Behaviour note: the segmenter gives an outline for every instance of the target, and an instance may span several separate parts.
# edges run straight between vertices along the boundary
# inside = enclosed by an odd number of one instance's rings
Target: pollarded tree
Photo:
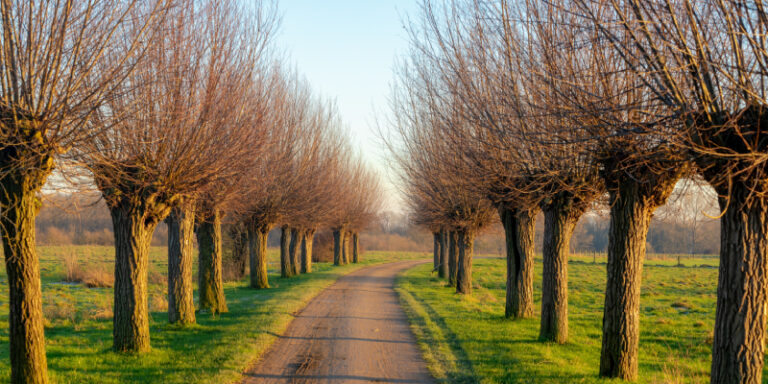
[[[768,282],[768,243],[765,238],[768,231],[768,181],[765,158],[768,147],[763,124],[766,108],[765,63],[768,56],[762,37],[768,24],[766,5],[760,1],[735,1],[699,2],[687,0],[657,2],[621,1],[611,2],[580,0],[574,2],[578,13],[598,31],[600,40],[611,46],[629,74],[637,77],[652,100],[667,107],[654,111],[652,118],[677,122],[668,126],[653,127],[668,142],[686,151],[704,177],[718,193],[721,210],[721,248],[711,382],[758,383],[762,380]]]
[[[224,1],[196,2],[175,8],[162,35],[148,50],[147,56],[124,84],[130,87],[101,110],[94,124],[104,127],[103,132],[92,137],[88,145],[82,148],[81,154],[111,212],[115,236],[116,260],[114,314],[114,350],[143,352],[150,348],[147,310],[146,271],[148,260],[148,247],[155,228],[175,207],[191,208],[185,202],[218,179],[229,164],[239,164],[260,132],[246,125],[233,124],[231,118],[237,117],[243,108],[237,102],[249,99],[249,68],[254,64],[248,61],[263,45],[240,46],[241,39],[250,41],[250,31],[232,35],[221,32],[234,27],[227,22],[240,21],[234,16],[246,14],[245,8],[233,2]],[[189,282],[183,282],[178,303],[187,303],[181,308],[188,312]],[[190,278],[191,261],[179,262],[179,279]],[[186,314],[178,318],[191,319]]]
[[[359,247],[359,233],[364,230],[376,220],[381,209],[382,205],[380,179],[378,174],[364,168],[363,172],[356,181],[355,194],[351,202],[347,209],[351,219],[348,227],[351,243],[350,256],[352,264],[360,262]]]
[[[0,215],[3,246],[9,285],[9,339],[12,383],[43,383],[48,382],[38,258],[35,248],[35,218],[40,206],[38,194],[54,169],[56,158],[67,153],[100,129],[89,122],[95,112],[105,102],[116,96],[118,89],[141,57],[157,26],[162,23],[170,1],[126,1],[100,0],[85,2],[65,2],[46,0],[7,0],[0,3],[0,12],[3,38],[0,43],[0,100],[0,183],[3,192],[0,196]]]

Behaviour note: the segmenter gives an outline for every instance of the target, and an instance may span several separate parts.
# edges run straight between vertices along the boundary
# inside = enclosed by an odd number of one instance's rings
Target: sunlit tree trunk
[[[168,313],[170,323],[190,324],[195,323],[195,310],[193,294],[193,243],[195,214],[193,204],[184,204],[180,207],[174,208],[166,219],[168,230]]]
[[[567,268],[570,239],[581,212],[577,212],[569,198],[553,198],[553,202],[542,207],[545,218],[545,226],[543,244],[542,299],[540,339],[546,341],[553,341],[561,344],[567,342],[568,336],[568,275]]]
[[[768,204],[765,197],[754,194],[751,183],[733,183],[727,196],[719,199],[720,206],[724,213],[721,219],[721,246],[713,347],[711,378],[711,383],[761,383],[763,370],[767,296],[768,292]],[[723,194],[728,191],[717,191]]]
[[[342,234],[342,256],[343,264],[345,265],[350,263],[349,246],[349,236],[350,238],[349,232],[344,231]]]
[[[536,209],[511,209],[504,207],[499,207],[501,221],[504,227],[506,243],[506,264],[507,268],[506,279],[506,296],[505,317],[510,318],[529,318],[533,316],[533,283],[534,261],[534,238]]]
[[[267,244],[268,234],[270,230],[270,226],[257,223],[251,223],[248,228],[249,244],[250,281],[250,287],[257,289],[265,289],[269,288],[267,267]]]
[[[610,224],[609,235],[607,273],[603,322],[603,334],[599,375],[605,377],[614,377],[632,381],[637,379],[639,337],[640,301],[643,261],[645,257],[647,235],[653,212],[658,206],[664,203],[674,187],[677,177],[673,175],[665,180],[654,174],[648,176],[657,182],[640,182],[633,178],[623,177],[616,180],[606,180],[610,186]]]
[[[147,284],[149,251],[152,236],[158,222],[147,218],[148,214],[144,205],[135,206],[128,202],[120,202],[110,207],[115,239],[115,281],[114,288],[113,333],[114,350],[122,352],[147,352],[150,348],[150,337],[149,332]]]
[[[456,283],[456,292],[462,294],[470,294],[472,290],[472,263],[474,243],[474,233],[468,230],[457,230],[458,254],[457,272]]]
[[[308,229],[303,232],[301,244],[301,273],[312,273],[312,255],[313,241],[315,230],[313,229]]]
[[[206,216],[198,225],[197,234],[199,253],[199,262],[198,266],[199,282],[199,301],[201,310],[208,310],[214,313],[225,313],[228,311],[223,288],[222,265],[222,246],[221,219],[219,210],[214,208]]]
[[[41,206],[37,194],[50,173],[53,165],[53,160],[45,160],[42,167],[24,174],[12,172],[5,175],[0,181],[0,205],[3,246],[9,290],[9,330],[11,377],[11,383],[48,383],[43,319],[41,285],[38,257],[35,244],[35,218]],[[4,149],[0,154],[5,158],[11,149]]]

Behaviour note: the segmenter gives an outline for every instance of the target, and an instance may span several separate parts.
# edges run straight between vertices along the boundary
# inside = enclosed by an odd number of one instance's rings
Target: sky
[[[313,90],[324,97],[334,99],[342,117],[349,129],[354,146],[360,150],[366,160],[382,174],[387,207],[391,209],[399,209],[399,203],[386,171],[386,157],[377,134],[377,126],[386,122],[387,104],[396,56],[405,54],[408,48],[407,35],[402,22],[408,15],[415,16],[418,10],[418,2],[414,0],[280,0],[281,27],[276,39],[279,48],[285,50],[289,59],[308,80]]]

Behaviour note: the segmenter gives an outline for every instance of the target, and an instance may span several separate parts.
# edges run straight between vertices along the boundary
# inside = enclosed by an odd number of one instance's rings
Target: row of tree
[[[438,266],[448,263],[451,280],[455,272],[457,292],[470,293],[472,239],[497,212],[505,228],[507,249],[507,317],[532,317],[533,223],[539,209],[545,214],[540,339],[562,343],[568,341],[567,264],[570,237],[579,218],[594,204],[606,203],[610,212],[608,252],[600,375],[632,380],[637,378],[641,276],[649,224],[655,209],[665,203],[680,178],[702,178],[717,191],[721,214],[721,248],[711,376],[712,383],[760,383],[762,379],[768,283],[768,179],[765,166],[768,143],[764,128],[768,53],[765,43],[768,14],[763,2],[739,0],[708,1],[678,0],[641,1],[573,0],[477,1],[449,0],[438,4],[424,0],[420,18],[410,21],[411,54],[402,61],[392,103],[399,140],[391,140],[414,221],[434,231]]]
[[[227,311],[222,281],[222,221],[233,224],[239,258],[250,261],[250,286],[267,289],[266,235],[273,226],[282,225],[281,270],[284,277],[311,272],[312,238],[317,227],[330,227],[337,233],[338,264],[358,261],[357,234],[373,220],[379,208],[378,179],[353,152],[334,105],[313,95],[304,81],[281,65],[270,44],[278,22],[274,3],[227,0],[102,0],[67,2],[52,0],[1,1],[0,100],[0,225],[9,284],[11,380],[15,383],[47,383],[40,272],[35,243],[35,218],[40,207],[40,191],[47,182],[54,189],[96,188],[111,212],[115,249],[113,343],[115,352],[146,352],[150,347],[147,295],[148,253],[154,230],[164,220],[168,227],[168,311],[170,323],[195,323],[193,292],[193,238],[198,239],[198,309],[218,313]],[[347,237],[353,242],[352,252],[344,252]]]

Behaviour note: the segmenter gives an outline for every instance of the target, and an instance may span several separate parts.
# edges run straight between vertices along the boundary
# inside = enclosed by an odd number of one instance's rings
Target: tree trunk
[[[349,232],[343,232],[342,235],[342,257],[343,263],[344,265],[349,264],[350,260],[349,253]]]
[[[312,273],[312,252],[313,240],[315,229],[308,229],[303,232],[301,244],[301,273]]]
[[[506,298],[505,317],[510,318],[529,318],[533,316],[533,287],[535,219],[536,209],[510,209],[502,206],[499,210],[500,218],[504,227],[506,243],[506,264],[507,268],[506,281]]]
[[[197,235],[199,251],[199,262],[198,266],[199,282],[199,301],[201,310],[209,310],[213,313],[225,313],[228,311],[223,288],[222,267],[222,250],[221,219],[219,209],[214,209],[207,216],[198,226]]]
[[[360,260],[359,255],[359,238],[358,233],[354,232],[356,233],[352,233],[352,262],[357,264]]]
[[[676,181],[676,176],[664,184],[654,183],[640,183],[628,178],[623,179],[616,184],[616,189],[610,192],[611,215],[607,256],[607,282],[605,296],[602,346],[599,376],[620,378],[624,380],[634,381],[637,377],[638,365],[639,324],[640,312],[640,295],[642,279],[642,269],[646,251],[646,239],[653,211],[666,200]]]
[[[286,224],[281,227],[280,249],[281,271],[281,277],[288,278],[294,276],[292,267],[291,262],[290,247],[291,229]]]
[[[257,289],[265,289],[269,288],[267,267],[267,242],[268,234],[271,226],[254,224],[249,226],[248,230],[249,242],[250,281],[250,287]]]
[[[763,370],[766,313],[768,282],[768,216],[768,203],[765,198],[759,194],[751,194],[750,184],[733,183],[728,197],[719,199],[721,209],[725,212],[721,220],[721,247],[711,377],[711,383],[761,383]]]
[[[545,218],[545,226],[543,246],[543,264],[541,318],[540,339],[544,341],[553,341],[561,344],[567,342],[568,336],[568,277],[567,268],[570,238],[580,215],[573,214],[572,209],[568,207],[573,204],[561,202],[556,202],[543,207]]]
[[[150,337],[149,333],[147,285],[149,249],[153,233],[157,225],[155,221],[147,220],[144,206],[131,206],[126,203],[118,203],[110,208],[113,225],[115,241],[115,278],[114,289],[113,334],[113,350],[123,352],[147,352],[150,348]]]
[[[343,265],[342,253],[343,241],[343,231],[337,229],[333,231],[334,243],[334,265],[338,266]]]
[[[438,257],[438,274],[439,278],[447,278],[449,274],[449,264],[447,258],[448,251],[447,248],[447,233],[445,230],[441,230],[439,234],[439,241],[440,249]]]
[[[448,231],[449,239],[449,283],[451,287],[456,287],[457,283],[458,261],[457,236],[457,231]]]
[[[2,182],[2,193],[0,193],[0,204],[2,215],[0,226],[2,230],[3,246],[9,290],[9,327],[11,383],[48,383],[43,319],[41,285],[38,257],[35,242],[35,219],[40,207],[40,202],[36,195],[48,174],[36,183],[31,183],[28,177],[12,175],[5,176]]]
[[[299,248],[301,240],[302,235],[299,229],[293,228],[291,230],[291,234],[289,246],[289,253],[291,268],[291,272],[294,276],[300,274],[301,264],[301,257]]]
[[[184,206],[173,209],[166,220],[168,228],[168,314],[170,323],[192,324],[196,322],[193,292],[193,275],[192,271],[193,261],[193,250],[194,222],[195,216],[192,204],[185,204]]]
[[[458,241],[458,267],[456,281],[456,292],[462,294],[471,294],[472,288],[472,263],[474,239],[474,233],[467,230],[460,230],[457,237]]]
[[[237,273],[236,278],[239,282],[245,276],[247,263],[249,258],[248,251],[249,242],[248,233],[242,225],[243,224],[237,224],[238,227],[233,237],[233,259],[236,273]]]
[[[438,270],[439,266],[440,253],[441,245],[439,232],[433,232],[433,271]]]

